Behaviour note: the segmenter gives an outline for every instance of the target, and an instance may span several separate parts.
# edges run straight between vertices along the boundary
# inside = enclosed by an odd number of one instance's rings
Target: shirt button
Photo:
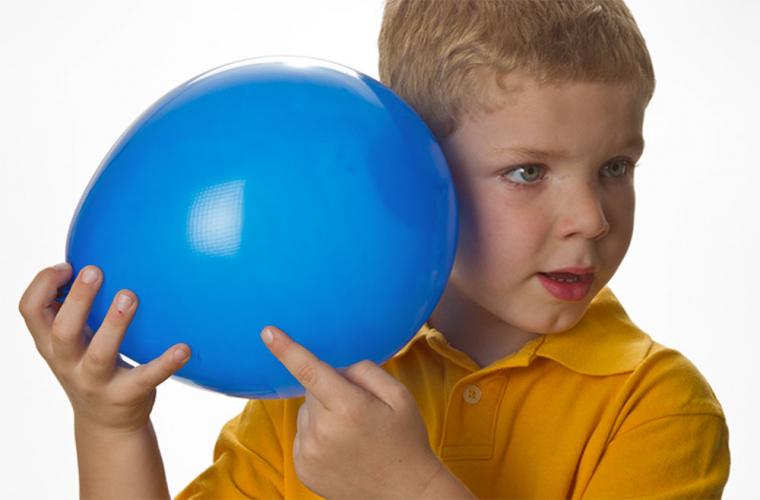
[[[481,389],[476,385],[469,385],[464,389],[463,396],[464,400],[469,404],[473,405],[478,403],[481,399],[482,395]]]

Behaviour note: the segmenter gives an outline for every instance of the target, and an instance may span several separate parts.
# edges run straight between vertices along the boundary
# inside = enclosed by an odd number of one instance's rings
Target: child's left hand
[[[350,366],[341,373],[320,360],[277,328],[269,327],[262,331],[262,338],[271,351],[306,389],[305,401],[300,407],[297,418],[297,432],[293,446],[293,456],[296,473],[301,481],[317,494],[328,498],[391,497],[419,498],[430,492],[428,487],[442,475],[451,475],[430,448],[425,427],[414,398],[407,388],[372,361],[362,361]],[[267,342],[267,329],[273,334],[271,341]]]

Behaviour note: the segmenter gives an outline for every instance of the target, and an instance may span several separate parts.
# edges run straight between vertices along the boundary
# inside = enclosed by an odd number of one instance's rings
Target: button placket
[[[508,383],[508,378],[500,374],[490,374],[486,377],[466,377],[454,386],[448,400],[441,442],[440,455],[444,460],[473,459],[487,459],[492,455],[495,426],[502,395]]]

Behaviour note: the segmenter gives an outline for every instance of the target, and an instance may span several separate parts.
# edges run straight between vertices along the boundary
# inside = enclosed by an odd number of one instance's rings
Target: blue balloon
[[[117,292],[124,287],[135,292],[140,304],[119,351],[136,363],[147,363],[177,342],[186,342],[193,350],[190,360],[176,375],[180,380],[234,396],[253,398],[293,397],[303,394],[303,388],[263,345],[258,334],[268,324],[276,325],[327,363],[340,369],[365,358],[382,364],[407,343],[428,318],[440,298],[453,265],[457,236],[456,194],[444,155],[427,126],[405,102],[378,81],[344,66],[312,58],[272,57],[250,59],[212,69],[178,86],[145,111],[117,141],[94,174],[75,211],[66,242],[66,257],[76,273],[90,263],[102,269],[105,276],[86,323],[96,332]]]

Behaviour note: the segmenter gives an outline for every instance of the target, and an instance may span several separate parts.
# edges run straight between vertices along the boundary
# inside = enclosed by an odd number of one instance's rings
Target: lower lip
[[[544,275],[538,273],[538,277],[544,287],[555,297],[561,300],[570,301],[578,301],[582,300],[588,295],[593,283],[593,275],[591,274],[581,276],[580,281],[573,283],[566,283],[555,281]]]

